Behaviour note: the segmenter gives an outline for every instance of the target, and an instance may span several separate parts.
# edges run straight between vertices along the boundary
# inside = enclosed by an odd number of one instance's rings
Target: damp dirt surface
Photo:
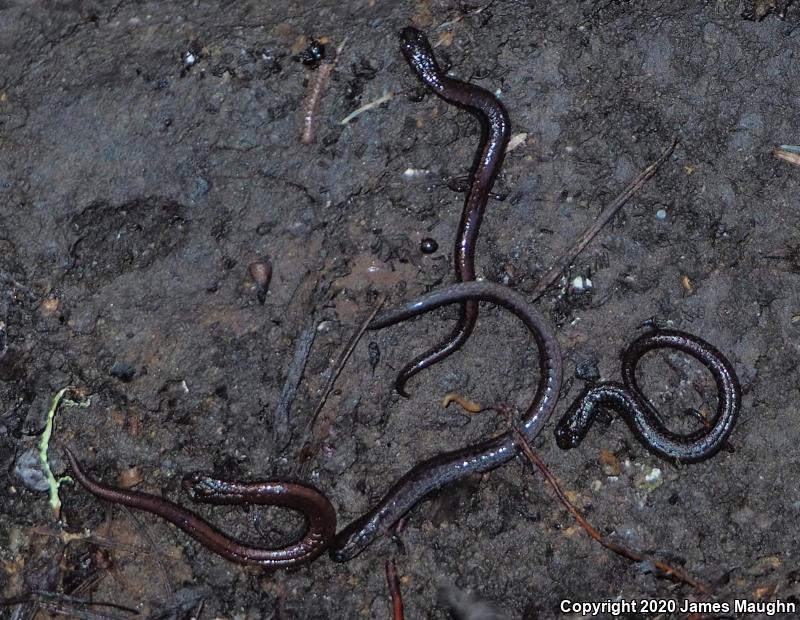
[[[800,168],[772,156],[778,144],[800,144],[800,6],[766,2],[709,1],[435,2],[0,2],[0,590],[5,618],[31,618],[35,612],[97,618],[390,618],[384,562],[395,559],[407,618],[552,618],[564,601],[705,601],[800,602],[798,372],[800,325]],[[618,193],[677,138],[675,152],[535,304],[556,329],[563,353],[564,383],[557,413],[533,444],[573,502],[603,534],[649,559],[635,564],[592,542],[524,457],[442,491],[413,510],[396,541],[382,537],[351,562],[335,564],[326,556],[295,571],[272,573],[228,563],[153,515],[110,506],[71,484],[62,485],[60,521],[51,510],[36,456],[52,396],[66,385],[89,406],[59,408],[50,442],[50,463],[57,476],[66,472],[64,448],[71,447],[94,476],[184,503],[183,474],[198,469],[235,479],[295,478],[310,482],[331,497],[341,528],[368,509],[416,462],[508,430],[509,419],[492,412],[472,415],[440,405],[443,394],[454,391],[482,404],[505,402],[524,409],[538,382],[538,360],[532,339],[509,313],[482,304],[477,330],[461,352],[410,380],[408,400],[392,391],[397,370],[449,333],[458,311],[446,308],[409,323],[363,335],[313,425],[311,459],[299,460],[313,413],[347,343],[385,293],[389,306],[453,281],[452,249],[464,195],[454,190],[469,173],[481,132],[472,116],[425,92],[399,52],[397,32],[410,24],[426,31],[450,74],[497,92],[510,113],[514,142],[489,203],[477,250],[477,275],[528,293]],[[616,416],[602,417],[579,448],[565,452],[554,445],[554,423],[591,377],[619,379],[619,353],[648,319],[704,337],[731,359],[742,384],[742,413],[726,451],[701,464],[673,467],[645,451]],[[676,430],[692,426],[686,410],[713,411],[717,395],[705,369],[677,353],[650,353],[638,372],[645,391]],[[276,508],[201,507],[196,510],[236,537],[278,546],[302,531],[302,518]],[[663,560],[708,586],[710,595],[657,573],[653,562]],[[306,143],[300,142],[310,94],[322,87]],[[342,125],[347,114],[386,95],[385,100]],[[433,254],[420,251],[426,237],[439,243]],[[654,617],[684,617],[666,605]]]

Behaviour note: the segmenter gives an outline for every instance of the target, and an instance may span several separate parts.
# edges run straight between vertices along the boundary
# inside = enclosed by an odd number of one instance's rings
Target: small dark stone
[[[368,346],[369,363],[373,372],[380,360],[380,350],[377,342],[371,341]]]
[[[122,361],[116,361],[109,370],[109,374],[114,377],[125,383],[129,382],[134,378],[136,371],[134,367],[130,363]]]
[[[432,238],[423,238],[420,243],[420,249],[423,254],[431,254],[435,253],[438,249],[438,244],[436,240]]]
[[[263,305],[265,301],[272,275],[272,268],[270,263],[265,259],[253,262],[249,266],[249,273],[255,283],[258,301]]]
[[[597,360],[590,359],[578,362],[576,366],[576,376],[585,381],[597,381],[600,377]]]
[[[32,491],[41,492],[46,492],[49,488],[49,482],[42,468],[38,453],[35,449],[32,448],[19,455],[14,466],[14,473],[26,488]]]

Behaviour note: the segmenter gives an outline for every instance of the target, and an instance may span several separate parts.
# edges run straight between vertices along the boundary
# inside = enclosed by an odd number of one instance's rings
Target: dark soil
[[[490,202],[477,253],[478,275],[528,292],[610,200],[678,136],[676,152],[536,305],[557,327],[565,358],[564,411],[595,362],[602,378],[619,378],[619,353],[648,318],[701,335],[732,359],[743,385],[743,413],[731,439],[734,449],[696,466],[672,467],[643,450],[620,420],[608,417],[577,450],[562,453],[553,442],[552,421],[534,444],[578,507],[607,536],[709,583],[717,600],[798,600],[798,523],[800,515],[798,395],[800,169],[771,156],[775,144],[800,144],[800,6],[790,6],[783,21],[762,1],[749,21],[740,1],[427,2],[0,2],[0,448],[0,543],[2,596],[28,602],[4,607],[10,618],[29,618],[36,608],[86,617],[135,617],[128,611],[95,605],[78,613],[77,597],[138,609],[141,618],[389,618],[384,562],[395,557],[408,618],[555,618],[562,600],[702,600],[700,593],[608,552],[587,537],[524,459],[445,491],[412,511],[400,547],[384,538],[348,564],[335,564],[325,557],[294,572],[270,573],[225,562],[156,517],[115,508],[65,484],[60,523],[30,469],[52,396],[65,385],[92,399],[89,408],[61,408],[49,449],[55,473],[64,473],[63,447],[72,446],[95,475],[114,485],[122,474],[142,478],[138,488],[187,503],[179,483],[184,472],[201,469],[236,478],[296,477],[310,481],[331,497],[342,526],[369,508],[414,462],[507,429],[507,420],[490,412],[472,417],[438,403],[452,390],[479,402],[526,404],[537,382],[536,350],[513,317],[486,305],[473,338],[461,352],[410,381],[408,401],[392,392],[396,371],[452,329],[454,309],[366,336],[356,348],[319,417],[322,447],[305,467],[297,460],[307,424],[339,355],[384,291],[390,305],[453,279],[451,249],[463,199],[446,181],[468,174],[480,132],[472,116],[424,92],[398,50],[396,32],[411,23],[427,31],[454,75],[499,92],[524,143],[508,154],[497,189],[508,198]],[[703,370],[678,355],[654,354],[640,373],[649,393],[679,427],[684,408],[714,406],[713,387]],[[300,520],[279,510],[221,509],[200,511],[240,537],[280,544],[299,530]],[[315,117],[313,143],[301,144],[303,112],[320,63],[304,53],[312,36],[324,46],[325,64],[345,42]],[[284,385],[299,336],[315,334],[296,395]],[[269,262],[274,270],[263,305],[249,265]],[[395,96],[344,126],[341,118],[390,91]],[[291,404],[285,430],[274,419],[282,398]],[[577,276],[592,278],[588,293],[567,286]],[[432,255],[419,250],[427,236],[439,242]]]

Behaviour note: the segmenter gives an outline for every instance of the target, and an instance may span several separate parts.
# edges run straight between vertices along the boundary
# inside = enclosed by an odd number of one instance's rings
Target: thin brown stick
[[[483,409],[492,409],[508,418],[512,429],[517,438],[517,444],[532,464],[536,466],[545,477],[561,502],[588,534],[592,538],[609,550],[636,563],[649,562],[666,576],[675,580],[689,585],[707,596],[711,596],[710,588],[687,573],[660,560],[651,560],[634,551],[607,539],[593,526],[587,520],[566,496],[555,477],[540,457],[533,451],[524,435],[513,422],[511,406],[504,403],[500,403]],[[459,403],[458,398],[453,401]]]
[[[796,166],[800,166],[800,146],[782,145],[779,147],[774,148],[772,152],[774,156]]]
[[[404,608],[400,588],[400,583],[397,574],[394,560],[390,558],[385,561],[385,569],[389,593],[392,606],[393,620],[404,620]]]
[[[386,294],[382,294],[375,307],[369,315],[361,324],[348,343],[338,360],[324,388],[319,401],[307,425],[303,436],[302,447],[298,455],[299,461],[309,461],[317,452],[319,448],[312,440],[313,430],[319,414],[324,406],[335,382],[341,373],[347,361],[366,330],[369,324],[381,309],[386,300]]]
[[[624,191],[605,207],[595,222],[582,234],[574,245],[555,262],[542,278],[529,297],[532,302],[538,299],[559,277],[562,273],[606,224],[611,220],[622,206],[637,192],[642,188],[646,181],[650,179],[673,152],[678,142],[677,136],[655,161],[642,171]]]
[[[705,595],[712,595],[709,587],[687,573],[660,560],[651,560],[636,552],[603,537],[597,529],[592,526],[574,505],[570,501],[560,487],[555,477],[543,461],[532,449],[521,431],[514,425],[513,430],[517,437],[517,442],[520,448],[530,461],[543,474],[561,502],[588,534],[592,538],[609,550],[630,560],[638,563],[649,562],[668,577],[680,582],[687,584]]]

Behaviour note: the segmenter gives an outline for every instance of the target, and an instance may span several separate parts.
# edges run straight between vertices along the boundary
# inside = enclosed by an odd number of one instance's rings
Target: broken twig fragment
[[[640,553],[608,539],[601,534],[582,514],[569,499],[552,473],[541,458],[533,451],[524,435],[515,425],[511,427],[517,438],[517,442],[520,449],[532,464],[542,473],[560,501],[590,537],[607,549],[631,561],[652,566],[665,576],[677,582],[686,584],[693,588],[703,595],[712,595],[709,586],[682,569],[660,560],[648,558]]]
[[[624,191],[605,207],[595,222],[590,226],[586,230],[572,247],[558,259],[542,278],[529,297],[531,303],[539,298],[583,250],[597,234],[614,216],[619,210],[656,172],[660,166],[670,157],[678,142],[677,138],[673,138],[671,143],[654,162],[646,168],[628,185]]]
[[[340,121],[340,125],[346,125],[358,116],[367,111],[376,107],[377,107],[390,100],[394,97],[394,93],[390,91],[380,97],[358,108],[350,113]]]
[[[298,459],[307,463],[318,451],[324,437],[314,437],[314,428],[318,417],[324,406],[337,378],[340,374],[350,356],[366,330],[370,323],[380,310],[385,302],[387,294],[382,294],[378,300],[375,307],[362,323],[353,335],[331,371],[318,403],[306,427],[303,438],[303,446],[299,452]]]
[[[782,145],[773,149],[773,155],[777,158],[785,161],[796,166],[800,166],[800,146],[786,145]]]
[[[288,443],[291,437],[290,418],[290,408],[296,396],[298,387],[303,374],[316,333],[316,327],[311,323],[304,328],[297,337],[295,343],[295,350],[289,367],[279,401],[273,413],[273,437],[277,449],[282,450]]]

